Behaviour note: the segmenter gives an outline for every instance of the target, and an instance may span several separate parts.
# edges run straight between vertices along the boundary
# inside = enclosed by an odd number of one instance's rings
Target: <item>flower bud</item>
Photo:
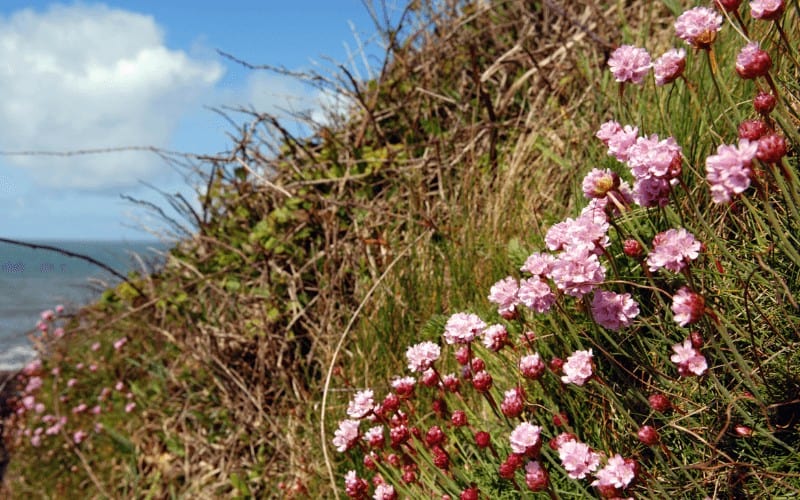
[[[777,103],[777,99],[772,93],[766,92],[759,92],[754,99],[753,102],[754,107],[757,112],[763,115],[767,115],[774,110]]]
[[[491,445],[491,438],[489,433],[484,431],[479,431],[475,433],[475,439],[476,443],[479,448],[485,448]]]
[[[623,251],[626,256],[634,258],[638,258],[642,256],[643,250],[641,244],[637,240],[633,239],[626,239],[623,244]]]
[[[787,151],[787,145],[785,139],[781,136],[774,133],[770,133],[762,137],[759,141],[758,149],[755,156],[761,161],[765,163],[778,163]]]
[[[736,425],[734,428],[736,434],[740,437],[747,438],[752,436],[753,432],[752,428],[742,425]]]
[[[731,12],[737,10],[741,4],[741,0],[715,0],[715,3],[719,9],[727,12]]]
[[[491,387],[493,381],[491,375],[487,371],[483,370],[478,372],[474,374],[472,381],[473,386],[477,391],[482,393],[488,391]]]
[[[649,396],[648,401],[651,408],[656,411],[663,413],[671,409],[672,405],[669,399],[665,395],[658,393],[654,393]]]
[[[756,141],[769,132],[769,128],[765,122],[760,120],[745,120],[738,126],[738,136],[742,139],[747,139],[751,141]]]
[[[463,426],[467,424],[467,417],[464,411],[460,410],[455,410],[451,417],[451,421],[454,426],[459,427]]]
[[[648,446],[651,446],[657,444],[659,440],[659,435],[655,428],[648,425],[644,425],[638,430],[637,435],[639,441]]]
[[[771,58],[768,53],[760,48],[757,42],[750,42],[743,48],[737,56],[736,61],[735,68],[740,77],[744,79],[753,79],[767,74],[771,68],[772,62]]]
[[[445,438],[445,434],[439,426],[433,425],[428,431],[425,437],[425,441],[428,447],[440,445],[444,442]]]

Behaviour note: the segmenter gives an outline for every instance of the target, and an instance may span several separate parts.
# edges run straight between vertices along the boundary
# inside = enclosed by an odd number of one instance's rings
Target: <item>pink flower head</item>
[[[541,427],[533,425],[526,422],[522,422],[510,433],[510,442],[512,451],[517,454],[535,454],[538,450],[541,444]]]
[[[627,162],[629,158],[629,150],[634,145],[637,140],[639,131],[638,128],[630,125],[626,125],[610,138],[607,143],[608,149],[608,154],[612,156],[621,162]]]
[[[51,321],[55,318],[55,314],[53,310],[46,310],[41,312],[40,316],[42,321]]]
[[[119,350],[127,343],[127,339],[126,337],[122,337],[114,342],[113,346],[115,350]]]
[[[537,352],[533,354],[524,356],[519,360],[519,367],[522,374],[525,378],[534,379],[538,379],[545,372],[546,366]]]
[[[77,379],[73,378],[70,378],[67,382],[67,387],[71,387],[70,388],[76,385],[77,383]]]
[[[707,369],[707,362],[705,357],[693,347],[690,339],[686,339],[683,343],[675,344],[672,348],[674,352],[669,359],[678,366],[679,375],[686,376],[696,375],[700,377]]]
[[[125,413],[131,413],[136,407],[136,403],[134,402],[130,402],[126,404],[124,408]]]
[[[42,370],[42,363],[39,358],[35,358],[29,362],[24,366],[22,370],[22,374],[29,376],[35,375],[39,374]]]
[[[651,58],[646,49],[629,45],[623,45],[614,50],[608,61],[609,67],[617,82],[625,83],[642,84],[651,66]]]
[[[738,146],[719,144],[716,154],[708,157],[706,163],[707,179],[710,185],[710,189],[714,202],[721,203],[730,201],[732,196],[744,192],[750,185],[750,177],[752,172],[750,168],[751,162],[756,155],[758,148],[758,141],[752,142],[746,139],[740,139]]]
[[[449,318],[445,326],[444,339],[449,344],[468,344],[478,336],[480,335],[487,325],[475,314],[462,312],[454,314]]]
[[[517,294],[519,287],[517,280],[509,276],[499,281],[492,286],[489,293],[488,300],[493,303],[498,305],[498,312],[503,318],[510,319],[514,317],[516,312],[516,305],[518,302]]]
[[[346,419],[339,422],[339,426],[334,435],[333,443],[338,452],[345,452],[357,443],[359,436],[359,420],[352,420]]]
[[[523,265],[520,269],[521,271],[529,273],[534,276],[543,277],[548,277],[553,263],[555,259],[551,254],[539,252],[535,252],[528,257]]]
[[[56,327],[53,332],[53,336],[56,338],[61,338],[64,336],[65,332],[65,330],[61,327]]]
[[[373,497],[374,500],[397,500],[397,494],[395,491],[394,487],[386,483],[382,483],[377,485],[374,492]]]
[[[592,450],[589,446],[574,439],[564,439],[559,442],[557,450],[562,464],[569,476],[574,479],[583,479],[588,474],[596,470],[599,465],[600,455]]]
[[[761,49],[758,42],[749,42],[737,55],[735,67],[736,71],[741,78],[746,79],[753,79],[758,77],[767,75],[772,65],[772,61],[769,53]]]
[[[385,443],[384,429],[382,425],[378,425],[371,428],[364,433],[363,440],[368,443],[370,447],[375,448],[382,448]]]
[[[737,10],[741,4],[741,0],[715,0],[715,4],[721,9],[727,12],[731,12]]]
[[[538,461],[529,461],[525,466],[525,483],[531,491],[542,491],[546,490],[549,482],[547,471],[541,465]]]
[[[91,346],[91,350],[94,351],[98,351],[101,346],[100,342],[94,342]]]
[[[399,397],[409,397],[412,393],[416,384],[416,380],[412,377],[400,377],[402,378],[397,378],[391,382],[391,385]]]
[[[629,326],[634,318],[639,314],[639,309],[638,304],[634,301],[629,293],[619,294],[608,291],[598,290],[594,294],[591,306],[592,315],[595,321],[600,325],[610,330],[617,331],[622,327]]]
[[[500,324],[493,324],[486,328],[483,333],[483,343],[487,349],[497,352],[505,346],[508,342],[508,333],[505,327]]]
[[[600,215],[593,212],[585,212],[575,219],[569,218],[550,227],[545,236],[545,242],[548,248],[553,251],[585,248],[590,251],[598,254],[602,253],[602,248],[606,248],[610,243],[607,233],[609,225],[604,213]]]
[[[85,403],[82,403],[71,409],[73,414],[81,413],[85,411],[88,407]]]
[[[674,81],[682,75],[685,69],[686,61],[686,50],[682,49],[671,49],[658,58],[653,65],[655,80],[657,86],[662,86]]]
[[[347,415],[353,419],[361,419],[371,412],[375,408],[374,397],[374,393],[370,388],[365,390],[356,392],[356,393],[348,404]]]
[[[26,394],[31,394],[37,391],[42,387],[43,383],[41,377],[35,376],[34,377],[30,377],[23,392]]]
[[[520,281],[519,298],[521,303],[538,313],[548,312],[555,301],[555,295],[547,282],[541,278],[535,277]]]
[[[82,430],[79,430],[73,433],[73,440],[75,444],[79,444],[83,441],[88,437],[88,433]]]
[[[674,272],[679,272],[685,267],[688,262],[696,259],[699,255],[701,244],[684,228],[678,229],[670,229],[655,236],[653,240],[653,249],[648,256],[646,260],[650,271],[654,272],[662,268],[665,268]]]
[[[677,177],[681,171],[682,149],[672,136],[661,141],[655,133],[648,137],[639,137],[628,151],[629,157],[627,163],[632,173],[637,180],[652,178],[671,180]]]
[[[558,289],[571,296],[580,298],[591,291],[604,281],[605,271],[596,255],[584,247],[566,251],[560,254],[554,263],[551,275]]]
[[[755,156],[762,162],[770,164],[778,163],[787,151],[787,146],[785,138],[775,133],[767,133],[758,140],[758,148]]]
[[[509,418],[515,418],[519,416],[524,409],[524,393],[521,387],[516,387],[504,392],[504,398],[501,404],[501,410],[504,415]]]
[[[780,18],[783,13],[785,6],[784,0],[752,0],[750,3],[751,15],[754,19],[769,20],[776,20]]]
[[[582,184],[582,189],[586,198],[603,198],[611,191],[619,187],[620,181],[619,175],[609,169],[602,170],[594,167],[584,178]]]
[[[428,341],[424,341],[420,343],[409,347],[406,352],[406,356],[408,361],[408,367],[410,371],[420,373],[430,368],[435,361],[439,359],[441,352],[440,346],[434,342]]]
[[[60,314],[64,312],[64,307],[62,304],[58,304],[56,307],[56,314]]]
[[[613,457],[609,458],[605,467],[600,470],[595,474],[596,480],[591,485],[599,488],[610,487],[618,489],[623,489],[630,485],[635,477],[635,467],[633,461],[626,461],[620,454],[615,454]]]
[[[615,136],[618,133],[622,131],[622,126],[618,122],[613,120],[608,121],[603,123],[595,135],[598,138],[607,146],[611,138]]]
[[[765,116],[770,114],[775,108],[777,104],[777,100],[774,94],[767,92],[761,91],[753,98],[753,105],[755,110],[760,114]]]
[[[355,470],[349,470],[345,476],[345,492],[348,497],[355,499],[360,499],[366,497],[369,487],[369,483],[364,479],[358,477]]]
[[[712,9],[705,7],[696,7],[681,14],[677,19],[674,24],[676,35],[690,45],[696,48],[708,49],[715,40],[718,32],[722,27],[723,17]]]
[[[686,326],[696,322],[703,316],[705,309],[705,303],[702,296],[691,291],[688,287],[684,286],[679,289],[673,297],[673,302],[671,308],[673,312],[675,322],[682,326]]]
[[[580,350],[576,351],[568,357],[562,368],[564,374],[561,378],[562,382],[566,383],[570,383],[581,386],[592,377],[593,373],[592,368],[592,359],[593,355],[591,349],[587,350]]]

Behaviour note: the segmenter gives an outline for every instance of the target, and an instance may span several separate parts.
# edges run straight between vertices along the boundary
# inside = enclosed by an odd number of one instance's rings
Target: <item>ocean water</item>
[[[17,369],[33,357],[34,352],[28,339],[28,333],[34,329],[42,311],[62,304],[70,312],[97,299],[104,289],[120,282],[112,274],[88,262],[52,251],[33,249],[0,242],[0,370]],[[107,265],[124,276],[132,270],[151,272],[163,264],[163,253],[169,249],[169,244],[156,241],[48,241],[38,240],[25,242],[51,246],[91,257]],[[139,256],[143,263],[135,258],[134,254]]]

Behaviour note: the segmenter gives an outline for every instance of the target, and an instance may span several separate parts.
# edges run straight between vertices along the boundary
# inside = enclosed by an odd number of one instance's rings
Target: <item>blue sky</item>
[[[268,64],[296,70],[316,69],[324,73],[332,68],[331,60],[347,64],[348,52],[357,52],[357,42],[349,22],[367,46],[373,68],[379,68],[380,43],[375,39],[372,22],[361,0],[308,0],[152,1],[60,2],[4,0],[0,5],[0,132],[0,151],[68,151],[125,146],[152,146],[194,153],[214,153],[228,149],[227,133],[234,133],[229,124],[207,108],[225,106],[251,106],[260,111],[277,112],[280,106],[314,110],[322,97],[317,90],[276,74],[247,70],[217,55],[217,48],[254,64]],[[169,192],[180,192],[191,198],[193,191],[179,175],[155,155],[140,152],[68,157],[0,156],[0,206],[5,214],[0,221],[0,236],[25,239],[140,239],[153,237],[138,227],[158,228],[159,222],[120,197],[120,193],[165,205],[156,193],[140,185],[143,180]],[[358,63],[360,76],[367,76],[363,64]]]

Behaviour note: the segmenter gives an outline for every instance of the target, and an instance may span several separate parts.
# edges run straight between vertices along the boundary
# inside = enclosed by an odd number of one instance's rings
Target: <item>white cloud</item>
[[[121,146],[146,146],[167,147],[183,113],[200,99],[222,76],[224,70],[218,62],[191,59],[186,53],[165,47],[163,33],[152,17],[99,5],[78,5],[72,6],[53,6],[43,13],[24,9],[0,21],[0,149],[7,151],[34,150],[64,151]],[[153,179],[165,165],[159,158],[147,153],[121,153],[108,155],[64,157],[8,157],[7,162],[29,171],[37,183],[44,185],[88,189],[131,186],[140,179]]]

